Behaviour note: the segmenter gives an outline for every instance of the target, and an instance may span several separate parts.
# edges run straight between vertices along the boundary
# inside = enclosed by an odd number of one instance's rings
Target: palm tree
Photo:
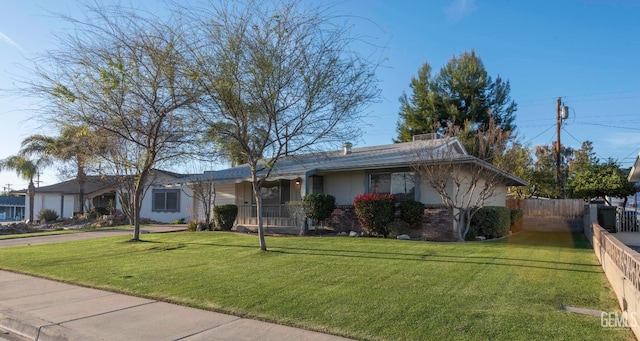
[[[0,170],[14,170],[18,176],[29,181],[27,192],[29,199],[29,221],[34,222],[34,204],[35,188],[33,180],[38,172],[38,163],[28,159],[22,155],[14,155],[0,161]]]
[[[79,186],[80,215],[84,213],[84,197],[86,178],[86,168],[89,161],[98,151],[100,144],[95,141],[96,135],[89,131],[86,126],[67,126],[62,129],[59,137],[54,137],[42,135],[32,135],[23,140],[20,153],[24,155],[38,155],[41,159],[50,162],[55,159],[64,162],[74,161],[76,168],[76,176]]]

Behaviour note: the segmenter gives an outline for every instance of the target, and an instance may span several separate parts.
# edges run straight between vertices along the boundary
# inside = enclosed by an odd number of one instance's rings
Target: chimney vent
[[[433,140],[438,138],[437,133],[425,133],[427,134],[423,134],[415,135],[413,137],[413,141],[428,140]]]
[[[352,144],[349,142],[345,142],[343,145],[343,154],[346,155],[351,154],[352,150]]]

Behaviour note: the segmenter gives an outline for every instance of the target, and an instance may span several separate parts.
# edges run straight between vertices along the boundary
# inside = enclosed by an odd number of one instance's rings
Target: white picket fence
[[[638,220],[638,214],[635,208],[627,209],[623,207],[618,207],[616,217],[616,228],[617,232],[640,232],[640,223]]]

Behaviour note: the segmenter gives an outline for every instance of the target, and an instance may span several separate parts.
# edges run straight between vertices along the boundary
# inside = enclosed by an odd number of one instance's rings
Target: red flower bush
[[[380,234],[386,237],[389,233],[388,229],[388,225],[393,221],[395,208],[394,205],[394,196],[390,194],[370,193],[359,195],[354,198],[355,212],[358,217],[361,227],[367,232]]]

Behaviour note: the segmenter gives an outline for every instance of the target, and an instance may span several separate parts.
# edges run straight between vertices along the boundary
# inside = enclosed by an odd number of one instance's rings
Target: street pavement
[[[336,336],[254,320],[147,299],[108,292],[0,270],[0,340],[20,341],[25,340],[50,341],[79,340],[85,341],[102,340],[183,340],[189,341],[212,340],[348,340]],[[44,237],[23,238],[24,245],[49,242],[58,242],[90,238],[128,234],[132,231],[90,232]],[[149,233],[168,232],[169,228],[161,227],[156,229],[144,227]],[[0,240],[0,246],[15,246],[14,240]]]

